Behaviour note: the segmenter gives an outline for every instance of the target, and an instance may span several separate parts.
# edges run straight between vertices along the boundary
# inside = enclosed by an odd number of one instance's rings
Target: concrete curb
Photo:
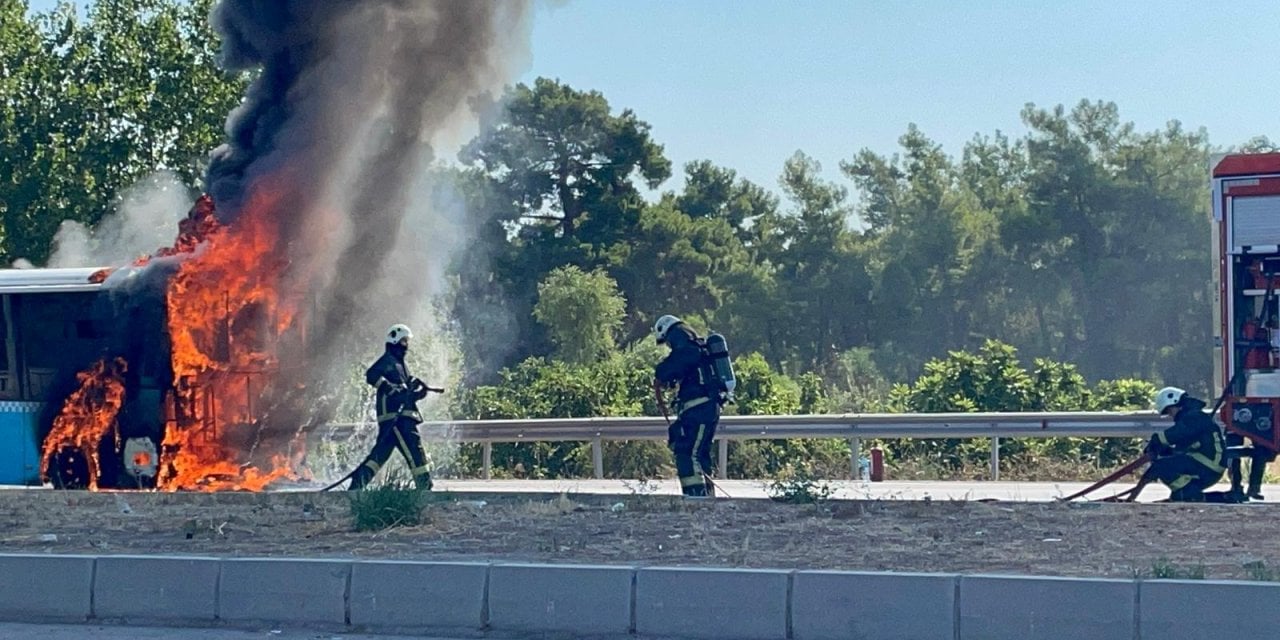
[[[576,638],[680,637],[694,639],[744,638],[814,640],[827,639],[1104,638],[1129,639],[1180,637],[1255,637],[1273,630],[1256,616],[1225,615],[1223,605],[1233,603],[1232,610],[1266,611],[1280,603],[1280,583],[1203,581],[1082,579],[1054,577],[533,564],[187,557],[183,556],[0,554],[0,622],[120,622],[199,626],[290,625],[303,628],[495,636],[526,634]]]

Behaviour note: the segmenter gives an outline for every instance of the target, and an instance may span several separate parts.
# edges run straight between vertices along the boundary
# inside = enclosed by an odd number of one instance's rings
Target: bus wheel
[[[49,475],[51,483],[55,489],[86,489],[89,484],[89,469],[87,457],[77,448],[64,447],[53,454],[49,467]]]

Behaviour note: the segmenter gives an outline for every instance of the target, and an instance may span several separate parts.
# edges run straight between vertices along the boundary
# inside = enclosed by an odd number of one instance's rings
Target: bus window
[[[15,348],[15,337],[12,312],[11,295],[0,296],[3,313],[0,313],[0,368],[0,399],[15,400],[20,398],[20,389]]]
[[[90,364],[99,354],[99,345],[95,338],[90,316],[93,309],[92,299],[93,293],[36,293],[10,296],[15,299],[14,317],[17,330],[17,343],[21,367],[25,374],[24,400],[42,401],[59,378],[71,375]]]

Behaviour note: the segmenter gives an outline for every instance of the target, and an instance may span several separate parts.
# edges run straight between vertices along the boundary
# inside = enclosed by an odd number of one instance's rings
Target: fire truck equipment
[[[1272,452],[1280,451],[1280,431],[1274,421],[1280,413],[1280,296],[1275,295],[1280,288],[1280,153],[1222,155],[1211,162],[1212,249],[1215,259],[1214,277],[1215,295],[1215,385],[1225,401],[1216,417],[1229,433],[1236,434]]]

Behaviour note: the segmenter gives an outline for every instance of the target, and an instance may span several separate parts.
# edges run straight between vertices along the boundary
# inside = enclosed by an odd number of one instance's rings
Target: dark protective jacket
[[[1203,411],[1205,402],[1187,396],[1181,403],[1181,408],[1172,426],[1153,435],[1148,450],[1158,454],[1185,454],[1215,472],[1221,473],[1225,470],[1222,465],[1225,447],[1225,440],[1221,431],[1211,417]]]
[[[426,384],[410,375],[404,360],[405,349],[396,345],[388,345],[384,354],[370,366],[365,375],[366,382],[376,388],[376,414],[379,425],[394,423],[398,418],[403,417],[419,422],[423,421],[415,403],[427,395]]]
[[[680,412],[681,408],[690,406],[690,402],[699,399],[718,400],[718,390],[710,378],[707,365],[695,334],[684,325],[680,324],[672,327],[667,336],[667,341],[671,348],[671,353],[655,366],[655,378],[665,386],[678,385],[676,412]]]

